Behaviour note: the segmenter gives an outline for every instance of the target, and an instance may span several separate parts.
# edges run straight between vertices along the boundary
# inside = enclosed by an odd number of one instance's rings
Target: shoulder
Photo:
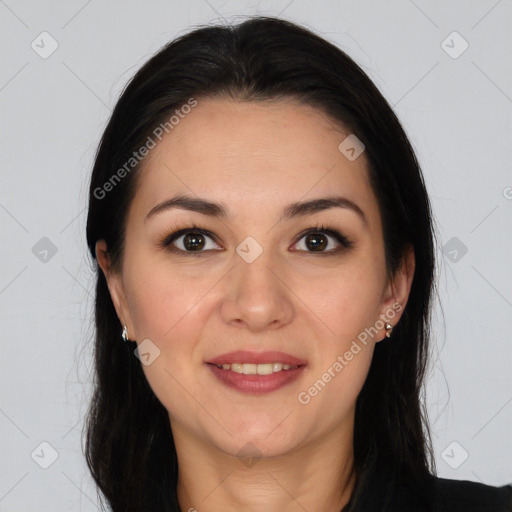
[[[435,505],[433,511],[439,512],[512,512],[512,484],[498,487],[465,480],[461,481],[436,477],[433,477],[432,488]]]

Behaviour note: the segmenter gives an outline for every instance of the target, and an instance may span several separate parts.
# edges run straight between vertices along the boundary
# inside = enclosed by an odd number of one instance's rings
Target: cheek
[[[185,423],[187,414],[199,416],[204,413],[194,400],[190,400],[190,396],[200,396],[200,389],[196,389],[194,379],[195,373],[201,366],[200,354],[196,351],[207,313],[208,301],[204,294],[213,286],[209,278],[193,279],[168,267],[164,268],[153,266],[149,272],[132,272],[128,288],[131,290],[129,304],[137,336],[138,345],[148,338],[155,345],[150,345],[151,360],[150,364],[143,364],[141,358],[142,369],[151,388],[158,399],[167,410],[173,413],[174,417]]]
[[[366,379],[373,355],[374,342],[371,337],[376,334],[371,329],[379,318],[380,297],[382,293],[383,273],[382,267],[378,261],[369,262],[363,258],[355,258],[326,273],[316,272],[314,276],[310,275],[306,278],[294,281],[294,289],[300,290],[300,298],[304,305],[304,317],[314,333],[312,340],[315,344],[311,351],[314,363],[297,398],[305,413],[316,414],[322,410],[329,411],[323,420],[330,425],[337,423],[349,414]]]
[[[307,283],[303,283],[302,288],[305,301],[329,329],[329,338],[339,343],[343,344],[355,338],[367,328],[373,325],[378,318],[382,291],[382,276],[378,268],[363,264],[357,264],[339,268],[336,272],[330,272],[328,276]]]
[[[353,410],[358,395],[366,379],[372,359],[374,347],[373,334],[369,327],[375,324],[378,305],[376,289],[365,276],[350,273],[338,281],[332,280],[329,287],[321,289],[325,311],[317,313],[329,330],[329,335],[320,337],[317,344],[315,363],[297,397],[298,401],[304,407],[303,411],[313,415],[325,410],[324,428],[332,427],[347,418]],[[320,291],[316,287],[315,294]]]
[[[314,415],[323,410],[324,428],[328,428],[343,422],[353,412],[357,398],[365,382],[372,359],[373,345],[359,343],[357,344],[350,344],[331,356],[328,361],[321,369],[310,376],[307,387],[298,394],[297,399],[307,413]]]
[[[160,344],[169,344],[177,337],[176,333],[182,332],[185,325],[187,326],[187,332],[190,332],[189,317],[196,315],[205,294],[214,284],[209,277],[200,277],[192,278],[168,266],[161,268],[154,266],[147,272],[138,271],[133,273],[129,285],[129,304],[136,331],[139,339],[149,338]]]

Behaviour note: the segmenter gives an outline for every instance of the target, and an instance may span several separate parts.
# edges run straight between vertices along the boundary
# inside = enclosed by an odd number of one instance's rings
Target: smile
[[[220,384],[238,392],[256,395],[269,393],[290,385],[300,377],[306,368],[306,365],[292,365],[276,362],[274,363],[234,363],[214,364],[210,363],[206,364],[216,379]]]
[[[221,369],[247,375],[270,375],[270,374],[297,368],[298,366],[291,365],[278,362],[272,363],[253,364],[249,363],[234,363],[230,364],[226,363],[222,364],[217,364],[216,366]]]

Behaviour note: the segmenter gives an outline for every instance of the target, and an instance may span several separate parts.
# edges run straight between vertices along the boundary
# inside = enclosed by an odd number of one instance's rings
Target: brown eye
[[[323,250],[327,247],[328,243],[326,235],[320,234],[310,234],[306,236],[305,241],[306,247],[311,248],[312,251],[319,251]]]
[[[221,249],[213,240],[212,234],[200,228],[191,228],[178,231],[170,235],[163,241],[162,245],[166,247],[173,252],[178,253],[193,253],[200,254],[212,250]]]
[[[204,237],[202,234],[194,233],[191,233],[184,235],[183,242],[184,247],[188,250],[201,250],[205,245]]]
[[[323,227],[318,227],[306,231],[295,245],[303,245],[298,250],[310,253],[327,254],[334,254],[344,249],[350,248],[353,244],[353,243],[340,233],[332,229],[328,229]]]

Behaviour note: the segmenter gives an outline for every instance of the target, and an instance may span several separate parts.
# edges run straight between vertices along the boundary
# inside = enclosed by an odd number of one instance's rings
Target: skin
[[[125,252],[120,272],[111,269],[106,243],[98,240],[96,252],[121,323],[127,326],[129,338],[140,343],[147,338],[159,348],[161,354],[143,370],[155,394],[168,411],[179,461],[178,497],[181,509],[203,512],[223,510],[278,511],[338,511],[348,502],[353,488],[353,438],[355,401],[368,373],[375,344],[385,338],[382,328],[306,406],[297,400],[298,393],[305,391],[349,348],[353,340],[397,303],[406,306],[414,270],[414,255],[407,252],[402,268],[390,280],[386,271],[381,220],[377,200],[369,184],[365,154],[350,162],[337,148],[349,133],[317,110],[291,100],[267,102],[241,102],[226,98],[204,99],[148,154],[136,194],[128,212]],[[299,379],[272,393],[249,395],[228,388],[218,381],[204,362],[208,359],[236,349],[260,351],[280,350],[308,361]],[[144,221],[149,211],[163,200],[183,194],[223,203],[231,212],[228,220],[180,209],[165,210]],[[175,254],[158,244],[161,238],[195,223],[213,233],[215,238],[204,236],[203,255]],[[284,207],[292,202],[343,195],[363,210],[366,221],[349,208],[334,208],[288,220],[278,220]],[[334,228],[354,243],[352,247],[330,255],[318,254],[300,233],[319,224]],[[264,250],[256,260],[249,264],[235,252],[238,245],[250,235]],[[340,247],[338,240],[325,234],[326,251]],[[185,250],[182,237],[173,246]],[[237,456],[242,448],[250,462]],[[397,313],[391,324],[396,325],[401,315]]]

